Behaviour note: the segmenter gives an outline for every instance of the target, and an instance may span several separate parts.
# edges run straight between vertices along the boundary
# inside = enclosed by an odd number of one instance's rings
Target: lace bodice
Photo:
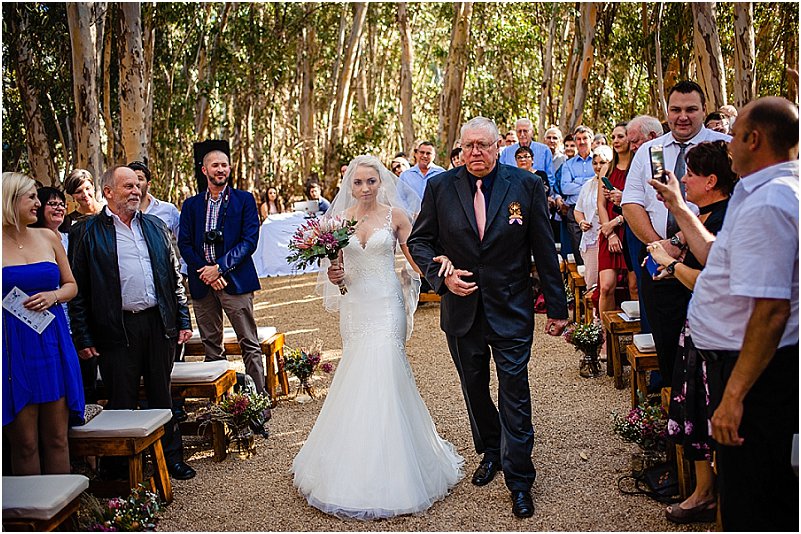
[[[380,288],[397,285],[397,278],[394,270],[396,237],[391,226],[392,214],[390,209],[383,225],[370,230],[364,244],[355,233],[351,238],[349,244],[343,251],[346,279],[345,281],[349,292],[377,291],[384,293]]]

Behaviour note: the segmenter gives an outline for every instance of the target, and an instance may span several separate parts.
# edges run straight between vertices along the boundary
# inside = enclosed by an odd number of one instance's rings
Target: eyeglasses
[[[399,166],[393,166],[391,170],[392,170],[393,173],[398,171],[402,168]]]
[[[516,156],[515,157],[516,160],[521,160],[532,159],[532,156],[528,154],[524,154]]]
[[[65,202],[57,201],[47,201],[46,205],[52,208],[59,208],[66,209],[66,204]]]
[[[469,142],[462,144],[462,148],[466,151],[471,152],[475,147],[481,151],[486,151],[496,144],[492,143],[481,142],[477,141],[478,142]]]

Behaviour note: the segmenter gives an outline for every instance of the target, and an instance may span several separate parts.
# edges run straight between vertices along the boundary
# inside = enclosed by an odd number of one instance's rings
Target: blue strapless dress
[[[53,306],[49,310],[56,317],[40,335],[4,309],[3,314],[3,326],[2,363],[3,381],[2,394],[3,426],[12,422],[19,412],[29,404],[40,404],[55,401],[66,396],[71,422],[80,424],[83,420],[85,402],[78,355],[72,342],[63,306]],[[50,262],[39,262],[31,264],[2,267],[2,288],[3,298],[15,286],[30,295],[43,291],[58,290],[60,279],[60,272],[57,264]]]

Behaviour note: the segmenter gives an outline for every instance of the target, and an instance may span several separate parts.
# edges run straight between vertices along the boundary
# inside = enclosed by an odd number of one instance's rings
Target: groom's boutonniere
[[[521,211],[521,205],[517,202],[513,202],[508,205],[509,215],[509,224],[513,224],[516,223],[522,225],[523,223],[523,219]]]

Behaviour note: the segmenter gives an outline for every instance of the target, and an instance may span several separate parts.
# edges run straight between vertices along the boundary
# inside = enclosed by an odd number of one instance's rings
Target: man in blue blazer
[[[196,320],[205,349],[206,361],[226,359],[223,350],[223,310],[229,319],[240,343],[247,373],[254,379],[258,393],[265,390],[265,377],[253,308],[253,293],[260,285],[252,257],[257,245],[259,228],[259,218],[254,198],[250,193],[235,189],[227,183],[231,170],[228,157],[222,150],[212,150],[203,157],[202,172],[207,181],[208,189],[186,200],[181,211],[178,245],[182,257],[187,265],[190,292]]]
[[[462,385],[476,451],[484,456],[472,478],[473,485],[487,485],[501,468],[512,499],[514,515],[521,518],[533,515],[534,507],[530,492],[536,473],[532,462],[533,432],[528,370],[534,327],[534,303],[530,273],[532,253],[537,266],[548,308],[547,334],[559,336],[567,323],[567,306],[549,219],[545,190],[539,176],[497,162],[499,132],[490,119],[475,117],[461,128],[461,141],[465,165],[433,177],[427,183],[419,216],[408,241],[410,252],[434,290],[441,295],[441,324]],[[494,359],[498,377],[498,407],[493,403],[490,391],[490,355]]]

